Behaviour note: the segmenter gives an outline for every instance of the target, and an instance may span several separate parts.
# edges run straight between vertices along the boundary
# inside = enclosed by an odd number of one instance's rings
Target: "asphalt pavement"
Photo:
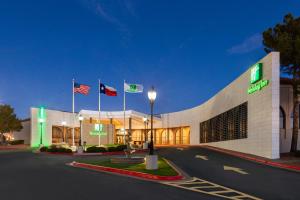
[[[263,199],[273,199],[296,200],[300,200],[300,173],[272,167],[256,163],[232,156],[211,150],[200,147],[190,147],[186,148],[162,148],[158,149],[158,154],[163,156],[170,160],[191,176],[207,180],[245,193],[250,194]]]
[[[67,200],[65,199],[80,200],[107,199],[112,200],[154,200],[165,199],[180,200],[207,199],[211,200],[216,198],[208,195],[190,191],[154,182],[144,181],[122,176],[114,175],[66,166],[65,163],[73,161],[74,157],[71,156],[36,154],[29,152],[0,152],[0,200]]]

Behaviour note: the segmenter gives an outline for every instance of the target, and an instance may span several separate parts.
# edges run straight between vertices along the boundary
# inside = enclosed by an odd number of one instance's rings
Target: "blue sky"
[[[261,41],[261,33],[267,28],[281,21],[284,15],[290,12],[296,16],[300,16],[300,2],[293,0],[271,0],[267,1],[251,0],[226,0],[195,1],[129,0],[26,0],[0,0],[0,103],[12,104],[20,118],[29,117],[29,107],[43,105],[49,108],[70,111],[72,107],[72,78],[79,82],[93,86],[89,96],[76,95],[76,111],[83,109],[97,109],[97,84],[99,77],[105,84],[115,87],[119,93],[119,97],[108,97],[102,96],[102,110],[122,110],[122,91],[124,78],[131,83],[142,83],[146,90],[153,84],[157,90],[158,94],[155,109],[155,113],[161,113],[181,110],[199,105],[207,100],[233,80],[259,59],[265,55]],[[149,104],[146,93],[127,96],[128,108],[143,112],[149,113]]]

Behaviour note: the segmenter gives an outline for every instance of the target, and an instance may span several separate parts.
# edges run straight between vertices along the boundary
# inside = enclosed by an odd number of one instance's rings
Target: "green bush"
[[[44,146],[40,148],[40,152],[47,152],[48,151],[48,147],[47,147]]]
[[[93,147],[88,147],[86,151],[86,152],[91,153],[106,152],[107,151],[106,148],[102,147],[92,146]]]
[[[107,147],[107,151],[109,152],[113,152],[120,151],[116,148],[118,147],[109,146],[111,147]]]
[[[24,144],[24,140],[14,140],[7,142],[11,145],[15,145]]]
[[[119,145],[115,147],[117,150],[118,151],[122,151],[126,149],[127,149],[127,145]]]
[[[48,148],[47,152],[52,152],[67,153],[72,153],[72,150],[71,149],[58,146],[54,145],[52,145]]]

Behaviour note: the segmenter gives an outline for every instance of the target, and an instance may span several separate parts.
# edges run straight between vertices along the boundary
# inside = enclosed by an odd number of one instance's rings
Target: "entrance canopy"
[[[124,112],[122,111],[101,111],[100,113],[101,123],[104,124],[111,124],[115,125],[116,129],[119,129],[124,127]],[[128,130],[130,121],[131,121],[131,124],[132,128],[143,128],[145,125],[143,119],[143,118],[147,117],[149,121],[149,126],[150,124],[150,115],[131,110],[127,110],[126,112],[125,110],[125,126]],[[82,110],[78,113],[86,119],[84,120],[89,120],[90,122],[99,123],[99,113],[98,111],[86,110]],[[155,117],[153,118],[153,122],[156,126],[157,125],[161,124],[161,118],[159,117]]]

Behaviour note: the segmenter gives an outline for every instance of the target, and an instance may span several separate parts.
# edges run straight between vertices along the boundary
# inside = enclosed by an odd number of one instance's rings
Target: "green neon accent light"
[[[255,92],[260,90],[265,87],[269,84],[269,80],[262,80],[252,85],[248,88],[248,94],[250,94],[255,93]]]
[[[46,117],[47,119],[45,107],[42,106],[38,108],[37,119],[37,134],[38,136],[35,141],[32,142],[31,146],[34,147],[39,147],[41,143],[42,144],[45,146],[49,146],[50,145],[48,141],[47,142],[45,137],[46,133]]]
[[[104,124],[95,124],[94,129],[93,131],[90,131],[90,135],[96,136],[97,135],[107,135],[107,133],[103,131],[104,126],[102,125]]]
[[[251,72],[250,83],[253,84],[257,82],[262,79],[262,63],[258,63],[251,68]]]

